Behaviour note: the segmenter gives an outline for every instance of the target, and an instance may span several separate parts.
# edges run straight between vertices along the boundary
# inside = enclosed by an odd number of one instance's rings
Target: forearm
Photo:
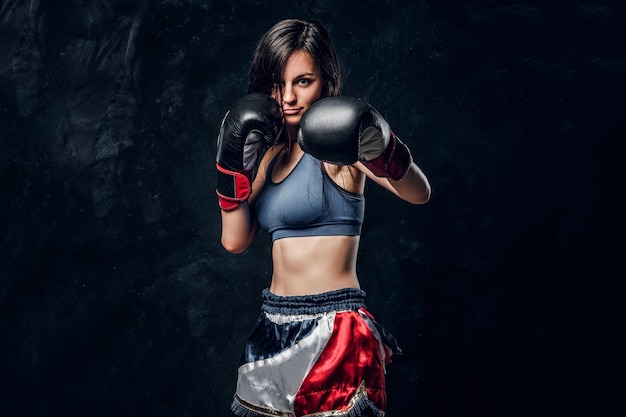
[[[399,181],[388,179],[389,185],[394,189],[396,194],[401,198],[406,201],[413,204],[424,204],[429,201],[431,193],[431,187],[427,178],[423,172],[415,163],[411,163],[405,176]]]
[[[429,201],[431,193],[431,186],[426,176],[420,168],[413,162],[409,166],[407,171],[403,178],[397,181],[389,178],[379,177],[374,174],[361,162],[358,162],[354,165],[360,170],[366,174],[368,178],[402,199],[412,204],[424,204]]]
[[[241,253],[250,245],[258,230],[258,226],[256,221],[253,217],[249,206],[247,202],[241,204],[234,210],[229,211],[221,210],[222,227],[221,242],[224,248],[231,253]]]

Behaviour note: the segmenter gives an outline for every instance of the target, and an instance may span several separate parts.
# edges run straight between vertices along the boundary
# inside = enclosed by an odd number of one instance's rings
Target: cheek
[[[319,100],[321,98],[322,92],[322,88],[320,87],[313,90],[312,90],[308,100],[310,104],[312,104]]]

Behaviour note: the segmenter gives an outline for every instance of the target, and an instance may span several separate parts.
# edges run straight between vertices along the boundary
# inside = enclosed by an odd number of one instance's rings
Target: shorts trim
[[[301,417],[358,417],[368,410],[372,411],[376,417],[385,417],[386,413],[375,406],[368,398],[365,383],[362,382],[350,400],[346,408],[341,410],[333,410],[308,414]],[[244,400],[235,394],[231,408],[234,413],[241,417],[295,417],[295,414],[288,412],[283,412],[252,404]]]
[[[295,417],[294,413],[287,412],[283,412],[265,407],[260,406],[252,404],[239,397],[236,393],[231,406],[231,411],[236,415],[242,417]]]

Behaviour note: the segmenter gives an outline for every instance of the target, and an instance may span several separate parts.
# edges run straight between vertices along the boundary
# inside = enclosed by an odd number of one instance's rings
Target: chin
[[[284,119],[285,125],[290,126],[299,126],[301,118],[301,116],[299,115],[297,116],[290,116],[284,117]]]

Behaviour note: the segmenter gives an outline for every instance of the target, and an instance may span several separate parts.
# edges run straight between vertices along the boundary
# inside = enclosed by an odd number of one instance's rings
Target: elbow
[[[428,185],[427,189],[423,196],[421,202],[418,204],[425,204],[430,201],[431,195],[431,189],[430,185]]]
[[[420,205],[425,204],[430,200],[431,196],[431,188],[429,184],[428,183],[422,192],[413,194],[411,198],[407,199],[408,202],[415,205]]]
[[[222,236],[221,243],[226,251],[232,254],[239,254],[243,252],[247,249],[248,245],[246,242],[225,238],[227,237]]]
[[[425,204],[430,200],[430,196],[428,195],[426,195],[421,197],[412,199],[408,202],[414,205],[421,205]]]

